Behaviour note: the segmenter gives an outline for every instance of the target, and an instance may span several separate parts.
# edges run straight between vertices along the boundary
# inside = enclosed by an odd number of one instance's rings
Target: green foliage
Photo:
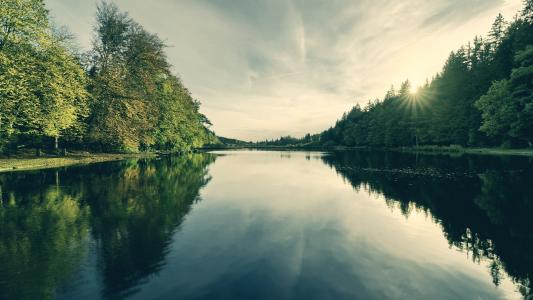
[[[516,110],[512,105],[508,88],[508,80],[501,80],[493,83],[486,95],[482,96],[476,103],[476,107],[483,111],[482,115],[484,122],[480,129],[488,135],[499,137],[505,136],[508,132],[511,124],[515,118],[516,114]]]
[[[206,117],[199,112],[199,104],[176,76],[172,75],[165,53],[165,45],[157,35],[148,32],[114,5],[102,2],[97,9],[94,47],[86,56],[88,60],[83,63],[88,68],[83,70],[80,56],[72,50],[70,37],[49,25],[48,13],[42,0],[5,0],[0,5],[0,152],[25,146],[41,147],[46,140],[62,138],[63,142],[81,148],[91,147],[96,150],[113,151],[167,150],[187,150],[216,140],[215,135],[206,128],[210,124]]]
[[[42,38],[46,38],[46,33],[48,26],[47,12],[44,6],[44,0],[3,0],[0,6],[0,51],[4,50],[5,47],[22,44],[27,44],[33,42],[39,43]]]
[[[165,46],[158,36],[147,32],[126,14],[121,12],[112,4],[103,3],[98,6],[93,58],[90,69],[91,83],[89,89],[94,99],[90,118],[88,139],[91,144],[96,145],[102,150],[111,151],[135,151],[151,149],[168,150],[184,150],[200,146],[209,141],[209,133],[202,122],[207,120],[199,111],[199,104],[191,97],[190,93],[176,76],[172,75],[164,50]]]
[[[527,142],[529,146],[533,146],[533,46],[528,46],[525,50],[518,53],[516,57],[517,68],[513,69],[509,83],[511,97],[516,108],[518,116],[511,125],[511,130],[509,134],[513,137]]]
[[[500,45],[502,41],[505,36],[507,25],[507,23],[504,18],[502,14],[500,13],[496,18],[493,24],[489,33],[490,42],[496,47]]]
[[[47,12],[42,1],[21,0],[17,1],[10,0],[1,4],[2,20],[0,46],[0,150],[15,136],[20,135],[43,137],[59,137],[68,129],[75,127],[79,118],[87,115],[87,106],[86,75],[76,59],[69,51],[59,36],[55,35],[48,23]]]
[[[521,13],[521,15],[524,19],[525,20],[530,23],[533,23],[533,0],[523,0],[524,7]]]
[[[156,134],[156,148],[165,150],[182,149],[189,149],[192,147],[199,147],[205,144],[214,142],[214,135],[207,130],[203,125],[210,123],[205,116],[199,113],[199,103],[192,98],[189,91],[183,86],[179,78],[173,76],[170,76],[161,82],[159,101],[159,116]]]
[[[533,25],[531,21],[533,2],[529,0],[524,2],[524,9],[520,17],[510,24],[506,22],[501,14],[495,20],[486,40],[477,36],[473,42],[451,53],[441,72],[414,94],[409,93],[411,87],[408,81],[404,82],[398,93],[392,88],[383,99],[370,102],[364,109],[356,107],[337,122],[335,126],[320,134],[320,145],[361,146],[383,146],[387,147],[429,145],[494,146],[502,145],[523,146],[533,146]]]
[[[490,136],[497,136],[509,139],[513,139],[524,142],[531,146],[533,142],[533,46],[528,46],[526,49],[518,53],[515,60],[517,68],[513,69],[509,80],[500,81],[493,83],[487,94],[483,96],[476,102],[476,106],[482,111],[483,123],[480,129]]]

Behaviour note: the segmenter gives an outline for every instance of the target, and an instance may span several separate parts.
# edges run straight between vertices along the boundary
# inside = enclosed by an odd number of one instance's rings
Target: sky
[[[174,70],[194,96],[202,102],[202,111],[214,124],[212,129],[220,136],[256,141],[290,135],[299,137],[307,133],[318,133],[329,127],[356,104],[364,105],[370,100],[383,97],[391,85],[399,86],[407,78],[415,85],[420,85],[440,71],[449,53],[479,35],[486,35],[495,17],[500,11],[509,21],[520,9],[522,0],[255,0],[115,0],[113,2],[149,31],[158,34],[168,45],[167,53]],[[97,0],[45,0],[55,23],[66,26],[75,34],[82,49],[88,49],[91,44]]]

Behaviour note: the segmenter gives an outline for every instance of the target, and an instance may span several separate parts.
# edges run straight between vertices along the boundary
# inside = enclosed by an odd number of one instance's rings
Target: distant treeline
[[[496,18],[487,38],[477,37],[472,42],[451,53],[441,72],[414,93],[409,81],[404,82],[398,90],[391,88],[382,100],[370,101],[364,108],[357,105],[347,113],[331,128],[319,134],[297,139],[290,137],[256,143],[259,145],[294,146],[370,146],[387,147],[429,145],[457,145],[474,147],[484,146],[533,147],[533,0],[526,0],[522,11],[509,24],[501,14]]]
[[[199,111],[200,103],[194,99],[177,76],[173,75],[165,53],[165,43],[155,34],[150,33],[114,5],[103,2],[98,5],[92,47],[88,52],[81,52],[74,45],[72,36],[66,29],[53,26],[43,0],[1,0],[0,5],[0,152],[15,152],[20,148],[56,148],[65,146],[102,151],[184,150],[211,142],[217,138],[207,128],[209,121]]]

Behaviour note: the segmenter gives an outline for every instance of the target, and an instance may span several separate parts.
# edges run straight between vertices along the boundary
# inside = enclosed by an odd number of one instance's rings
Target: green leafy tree
[[[45,8],[43,0],[3,0],[0,6],[0,51],[4,51],[6,47],[11,46],[25,44],[32,42],[38,41],[46,36],[46,31],[48,27],[48,23],[47,12]]]
[[[87,97],[85,74],[77,60],[70,52],[59,36],[55,35],[48,21],[48,14],[43,1],[31,0],[8,0],[0,6],[1,11],[0,48],[0,104],[0,135],[3,141],[8,141],[15,136],[51,137],[55,139],[55,147],[57,148],[59,138],[63,132],[76,124],[79,119],[87,113],[86,101]]]
[[[480,129],[488,135],[494,137],[503,137],[510,131],[510,125],[516,117],[516,110],[511,100],[509,89],[509,84],[507,80],[503,80],[493,83],[486,95],[482,96],[476,103],[476,107],[482,111],[483,120],[483,124]]]
[[[157,35],[148,32],[125,13],[121,12],[115,5],[103,2],[98,7],[92,66],[89,72],[91,78],[90,91],[94,100],[89,121],[89,141],[103,150],[120,151],[135,151],[152,149],[171,150],[187,150],[208,143],[214,136],[207,129],[209,122],[206,117],[199,112],[199,102],[195,101],[179,79],[171,73],[165,52],[165,45]]]
[[[487,94],[483,96],[476,102],[476,106],[483,112],[483,124],[480,129],[485,132],[490,136],[499,136],[505,140],[515,139],[524,143],[531,147],[533,142],[533,45],[517,54],[516,61],[519,67],[514,69],[509,80],[504,80],[496,82],[492,85]]]

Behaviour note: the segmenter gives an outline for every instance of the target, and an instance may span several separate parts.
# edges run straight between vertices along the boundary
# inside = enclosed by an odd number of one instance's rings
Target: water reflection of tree
[[[323,157],[324,162],[332,167],[357,189],[364,188],[372,192],[383,194],[390,206],[400,209],[406,216],[414,209],[421,210],[429,214],[436,223],[440,224],[450,244],[466,252],[476,263],[483,259],[489,261],[489,270],[496,285],[500,283],[504,271],[515,282],[523,295],[531,294],[533,286],[533,233],[531,223],[533,219],[533,162],[527,158],[505,158],[478,156],[464,156],[453,158],[445,156],[419,156],[395,153],[338,153]]]
[[[0,177],[0,184],[3,188],[0,192],[1,203],[0,210],[0,299],[46,299],[53,298],[56,287],[73,273],[86,252],[86,243],[88,239],[89,217],[89,208],[80,202],[81,194],[65,192],[56,185],[54,173],[45,174],[18,174]],[[8,188],[14,185],[20,184],[20,189],[14,190]],[[43,184],[40,188],[36,188],[38,182]]]
[[[60,172],[52,171],[7,174],[0,176],[0,196],[2,203],[0,210],[0,298],[13,299],[40,299],[53,298],[56,290],[76,272],[87,252],[89,236],[95,240],[97,259],[103,282],[103,297],[122,298],[135,292],[148,277],[161,269],[165,262],[172,236],[198,197],[198,190],[208,182],[207,167],[215,158],[210,155],[193,155],[189,157],[166,157],[156,160],[137,160],[95,165],[79,168],[72,168]]]
[[[91,208],[91,226],[101,254],[101,260],[104,282],[104,295],[116,297],[125,296],[135,292],[144,279],[160,270],[165,263],[165,257],[168,251],[172,235],[190,209],[191,205],[197,200],[198,190],[208,182],[206,165],[213,161],[214,156],[196,155],[187,159],[172,157],[165,157],[158,161],[149,163],[142,161],[129,166],[123,167],[104,176],[96,175],[89,177],[85,176],[81,182]]]

